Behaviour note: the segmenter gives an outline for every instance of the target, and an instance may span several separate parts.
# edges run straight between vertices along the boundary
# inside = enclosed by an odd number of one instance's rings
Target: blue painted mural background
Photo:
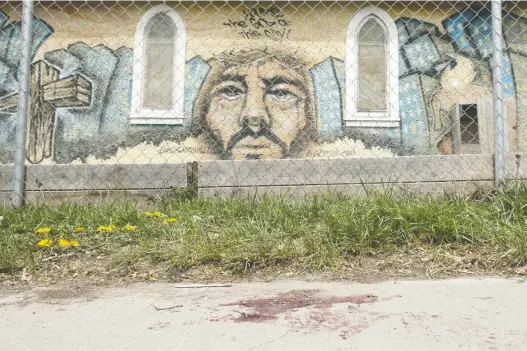
[[[0,97],[18,89],[17,72],[20,59],[20,55],[21,21],[15,21],[8,23],[8,17],[4,12],[0,11]],[[6,113],[0,107],[0,163],[11,162],[13,156],[15,128],[15,115],[11,113]],[[34,55],[38,49],[53,32],[53,29],[40,19],[35,18],[32,27],[33,31],[32,54]]]

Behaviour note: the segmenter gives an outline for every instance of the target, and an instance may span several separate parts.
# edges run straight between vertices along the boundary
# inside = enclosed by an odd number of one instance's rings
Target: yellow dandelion
[[[86,231],[85,230],[85,228],[81,226],[78,226],[74,228],[74,232],[77,233]]]
[[[170,217],[170,218],[165,219],[163,220],[163,224],[173,223],[177,221],[177,219],[175,218]]]
[[[77,240],[73,240],[59,239],[58,244],[59,246],[64,247],[75,246],[79,246],[79,244]]]
[[[36,233],[44,233],[46,234],[51,232],[51,228],[47,227],[41,227],[36,229]]]
[[[112,225],[108,225],[110,226],[100,226],[95,230],[98,232],[112,232],[115,228],[116,230],[116,226]]]
[[[69,241],[64,239],[59,239],[58,241],[58,245],[62,247],[66,247],[69,246]]]
[[[47,238],[45,239],[40,240],[37,244],[37,246],[44,247],[48,247],[52,245],[53,241],[54,240],[48,239]]]
[[[130,231],[134,231],[136,230],[137,226],[132,225],[128,224],[124,227],[125,230]]]
[[[70,240],[69,242],[70,246],[78,247],[80,245],[78,241],[76,240]]]

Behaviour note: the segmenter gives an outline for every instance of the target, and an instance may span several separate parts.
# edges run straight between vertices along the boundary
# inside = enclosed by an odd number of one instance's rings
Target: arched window
[[[130,119],[132,124],[181,124],[183,120],[184,85],[185,67],[185,27],[182,18],[172,9],[165,5],[159,5],[146,12],[142,17],[136,28],[133,75],[132,98],[132,111]]]
[[[394,22],[388,14],[379,8],[368,6],[355,14],[348,28],[347,39],[346,68],[346,115],[345,120],[346,126],[375,127],[398,127],[400,119],[399,114],[398,39],[397,30]]]

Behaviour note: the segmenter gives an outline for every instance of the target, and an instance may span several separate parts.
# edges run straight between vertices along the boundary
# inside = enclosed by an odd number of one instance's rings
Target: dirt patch
[[[103,286],[115,286],[146,281],[208,283],[264,282],[280,280],[335,281],[350,281],[364,283],[374,283],[387,280],[442,279],[467,276],[500,276],[507,277],[520,275],[524,271],[509,266],[493,251],[475,251],[463,246],[446,247],[411,247],[390,252],[366,255],[350,256],[338,268],[319,271],[311,270],[302,265],[292,263],[260,267],[245,267],[244,271],[234,270],[221,265],[205,264],[183,270],[174,268],[168,262],[142,262],[116,266],[111,256],[102,251],[91,250],[89,254],[80,252],[74,256],[58,256],[41,264],[23,269],[10,269],[0,272],[0,294],[11,293],[37,286],[47,286],[57,283],[80,284],[89,284]]]
[[[95,298],[93,294],[93,289],[88,286],[81,285],[65,286],[53,288],[36,289],[35,292],[37,301],[50,303],[63,302],[66,300],[76,300],[81,299],[92,300]]]
[[[90,284],[81,284],[83,283],[71,284],[68,282],[65,282],[49,287],[28,284],[22,285],[18,285],[17,289],[5,290],[1,291],[0,297],[5,301],[7,297],[8,302],[4,302],[1,306],[10,305],[15,305],[22,307],[36,303],[42,303],[54,305],[63,305],[91,301],[97,298],[99,294],[96,292],[98,287]]]
[[[319,309],[327,309],[334,304],[347,303],[352,303],[357,305],[376,302],[378,297],[371,295],[332,296],[323,295],[321,290],[294,290],[272,297],[239,301],[221,306],[236,306],[251,309],[250,312],[243,312],[237,317],[233,319],[236,322],[262,322],[274,319],[277,319],[278,315],[297,310],[301,308],[311,307]]]

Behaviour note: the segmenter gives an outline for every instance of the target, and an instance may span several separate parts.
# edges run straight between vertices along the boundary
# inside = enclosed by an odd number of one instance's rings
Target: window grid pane
[[[379,25],[375,19],[369,19],[363,26],[360,31],[359,36],[358,62],[359,68],[358,75],[359,77],[357,90],[358,100],[357,107],[359,112],[387,111],[386,84],[387,84],[386,47],[386,37],[383,28]]]
[[[147,34],[146,53],[145,89],[144,100],[144,105],[146,108],[159,109],[172,109],[172,93],[174,81],[174,58],[175,32],[175,25],[171,18],[165,13],[159,13],[151,19],[146,29]]]

